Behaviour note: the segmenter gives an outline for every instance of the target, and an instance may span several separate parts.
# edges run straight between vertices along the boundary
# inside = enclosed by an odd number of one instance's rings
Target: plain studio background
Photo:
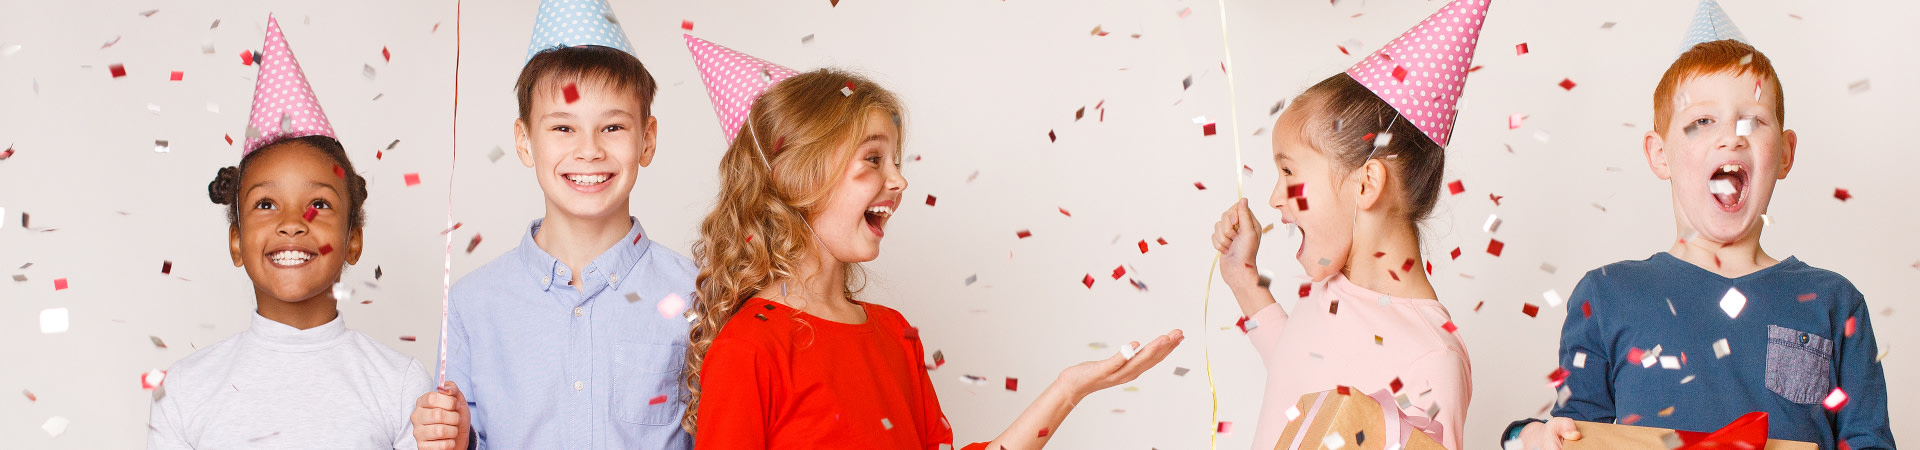
[[[1211,350],[1223,449],[1248,447],[1266,372],[1233,324],[1240,314],[1222,284],[1208,278],[1210,226],[1235,197],[1235,148],[1251,170],[1243,183],[1263,223],[1279,219],[1263,202],[1276,180],[1268,155],[1269,108],[1370,53],[1441,6],[1438,1],[1228,2],[1235,87],[1225,77],[1220,10],[1214,2],[846,2],[614,2],[617,15],[661,87],[654,109],[662,124],[659,154],[635,187],[633,209],[653,239],[686,254],[716,191],[715,165],[723,147],[710,103],[681,38],[681,20],[693,21],[696,35],[802,71],[827,65],[858,69],[904,97],[909,191],[862,297],[901,310],[947,363],[930,374],[961,442],[990,439],[1066,365],[1111,355],[1119,344],[1181,327],[1192,339],[1137,382],[1088,397],[1053,439],[1056,448],[1203,448],[1212,432],[1205,355]],[[137,378],[245,328],[253,302],[246,276],[227,259],[223,213],[204,196],[216,168],[236,163],[249,103],[256,67],[237,64],[240,52],[259,48],[267,13],[275,12],[334,126],[371,187],[366,254],[344,277],[357,294],[339,307],[350,325],[433,366],[450,180],[453,193],[452,274],[455,279],[510,249],[543,205],[531,173],[512,156],[513,82],[523,61],[537,1],[471,2],[463,13],[457,156],[452,159],[455,2],[7,2],[0,17],[0,137],[17,151],[0,165],[0,270],[27,280],[0,282],[0,392],[0,437],[21,448],[122,448],[142,446],[150,397]],[[1694,1],[1540,2],[1501,0],[1492,6],[1461,108],[1445,180],[1463,180],[1467,192],[1444,198],[1425,234],[1434,283],[1469,346],[1477,386],[1466,431],[1469,447],[1487,447],[1508,421],[1535,414],[1553,398],[1544,376],[1553,369],[1564,305],[1528,318],[1519,310],[1552,289],[1564,297],[1587,269],[1664,250],[1674,238],[1668,187],[1650,175],[1638,146],[1651,117],[1649,96],[1693,13]],[[1789,127],[1802,133],[1798,164],[1773,198],[1766,248],[1846,275],[1868,296],[1885,362],[1895,430],[1915,429],[1914,332],[1906,295],[1920,287],[1920,242],[1905,169],[1920,163],[1895,127],[1920,95],[1910,83],[1920,7],[1898,2],[1735,2],[1724,5],[1747,36],[1773,59],[1786,85]],[[1282,229],[1268,235],[1261,261],[1287,308],[1301,271],[1288,255],[1299,243]],[[38,315],[48,307],[71,310],[71,331],[42,335]],[[39,429],[54,415],[73,421],[57,439]],[[1499,258],[1484,251],[1490,237],[1508,244]],[[1481,229],[1490,213],[1503,221],[1494,234]],[[1205,137],[1197,121],[1217,123],[1219,134]],[[1514,113],[1528,115],[1524,127],[1505,128]],[[125,64],[126,78],[110,77],[110,64]]]

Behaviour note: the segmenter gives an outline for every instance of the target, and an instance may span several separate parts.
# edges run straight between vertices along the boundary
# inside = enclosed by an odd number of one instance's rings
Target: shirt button
[[[614,275],[609,275],[609,278],[610,282],[618,283],[619,277],[617,274],[612,274]]]
[[[573,309],[573,312],[576,317],[582,317],[583,315],[583,308],[577,307]]]
[[[583,381],[576,381],[574,384],[574,390],[579,391],[584,390],[585,385]]]
[[[563,275],[564,273],[564,268],[555,267],[555,275]]]
[[[551,277],[543,277],[541,280],[543,285],[546,284],[550,284],[551,280]]]

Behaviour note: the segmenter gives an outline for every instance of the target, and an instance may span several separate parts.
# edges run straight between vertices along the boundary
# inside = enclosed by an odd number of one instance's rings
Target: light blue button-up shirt
[[[533,237],[543,222],[534,220],[516,248],[462,278],[450,288],[446,378],[459,384],[470,406],[476,448],[539,449],[691,449],[691,437],[678,426],[684,409],[681,376],[687,344],[688,323],[680,316],[663,314],[658,303],[672,295],[690,303],[697,271],[692,261],[648,239],[636,219],[628,235],[585,267],[580,291],[569,285],[571,270],[536,244]]]

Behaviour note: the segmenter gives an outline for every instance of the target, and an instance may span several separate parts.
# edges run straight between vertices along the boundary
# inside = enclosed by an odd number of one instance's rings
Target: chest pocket
[[[1802,404],[1813,404],[1821,402],[1832,389],[1832,365],[1833,343],[1827,338],[1814,334],[1769,324],[1766,364],[1766,387],[1791,402]]]
[[[612,370],[611,415],[622,422],[643,425],[661,425],[678,424],[683,410],[681,380],[686,348],[681,344],[635,343],[633,344],[615,344]]]

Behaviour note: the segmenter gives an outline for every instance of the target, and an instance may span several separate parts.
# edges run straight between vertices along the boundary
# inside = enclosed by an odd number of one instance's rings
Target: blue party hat
[[[1702,0],[1698,5],[1694,17],[1684,38],[1678,53],[1684,53],[1698,44],[1702,43],[1729,39],[1750,44],[1741,32],[1715,0]]]
[[[526,58],[530,59],[541,51],[557,47],[588,45],[597,45],[617,49],[631,54],[634,50],[606,0],[543,0],[540,5],[531,41]]]

